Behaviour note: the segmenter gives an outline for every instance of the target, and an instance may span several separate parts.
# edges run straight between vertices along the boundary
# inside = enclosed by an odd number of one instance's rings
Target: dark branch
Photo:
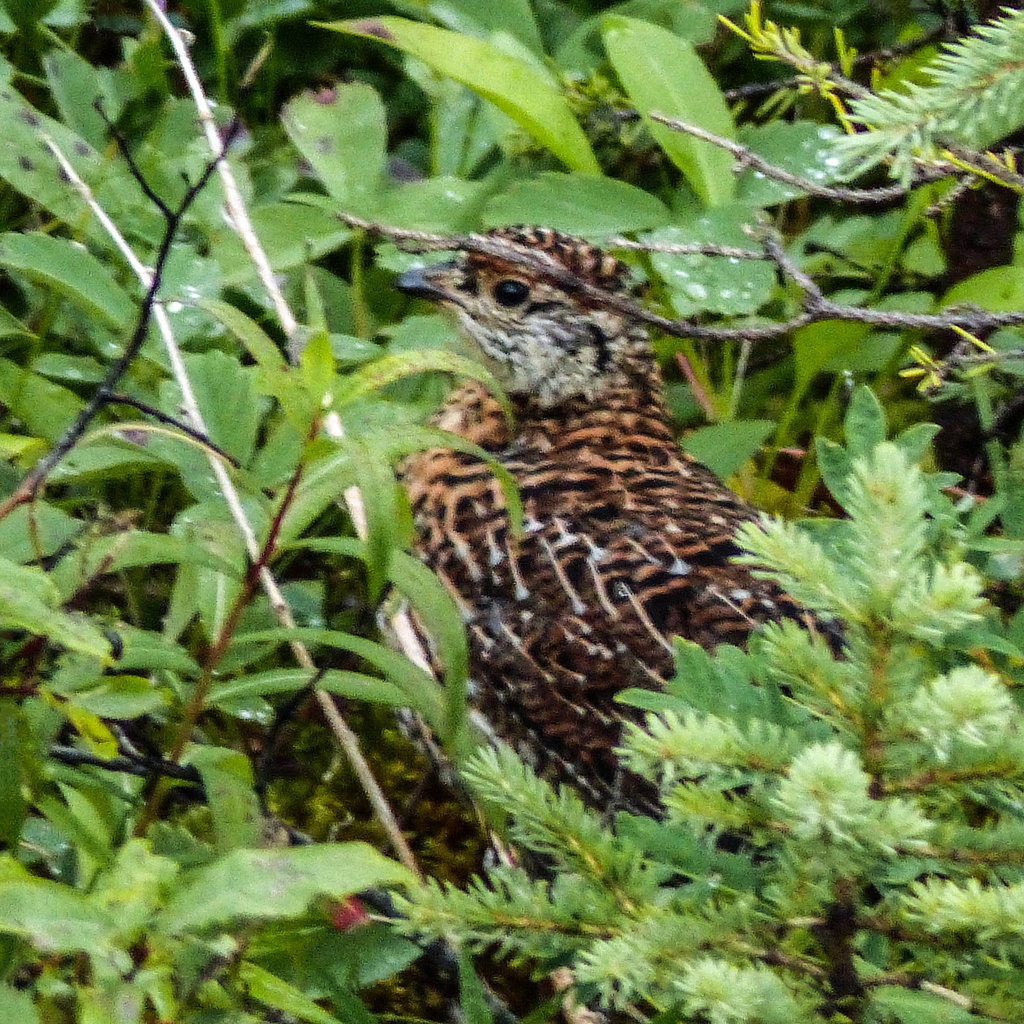
[[[21,504],[34,499],[51,471],[80,440],[101,408],[112,400],[116,387],[140,351],[146,337],[153,309],[173,242],[183,217],[208,183],[223,155],[211,159],[195,183],[188,186],[176,209],[171,210],[152,194],[141,170],[131,156],[119,135],[114,132],[132,175],[164,213],[166,223],[151,274],[151,279],[141,304],[135,327],[122,355],[112,364],[106,376],[71,425],[50,451],[40,459],[11,495],[0,506],[0,520]],[[226,132],[224,150],[228,148],[242,125],[236,117]]]

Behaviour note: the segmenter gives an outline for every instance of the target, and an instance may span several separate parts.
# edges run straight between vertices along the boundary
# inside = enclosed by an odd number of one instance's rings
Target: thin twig
[[[730,153],[737,160],[737,170],[749,167],[772,179],[795,187],[817,197],[862,205],[891,203],[906,196],[909,190],[900,184],[866,189],[823,185],[811,179],[790,172],[768,161],[746,146],[708,131],[696,125],[652,111],[649,118],[672,129],[710,143]],[[945,176],[952,172],[952,168],[944,168],[940,173],[936,170],[935,177]]]
[[[171,246],[181,219],[205,186],[213,169],[212,165],[206,168],[198,180],[187,188],[176,210],[166,209],[167,227],[158,250],[153,269],[141,268],[140,280],[146,289],[133,332],[120,357],[112,364],[104,378],[70,426],[47,454],[40,458],[14,491],[0,506],[0,520],[9,514],[13,509],[34,499],[54,468],[80,440],[101,408],[108,403],[115,389],[144,344],[151,317],[163,312],[156,299],[163,270],[170,253]],[[79,190],[91,208],[99,207],[88,188],[52,140],[44,134],[43,142],[54,154],[66,176]],[[107,216],[101,220],[105,227],[114,226]]]
[[[960,327],[972,334],[1024,323],[1024,312],[996,313],[976,308],[951,308],[936,314],[884,311],[838,303],[826,298],[812,279],[786,254],[774,231],[752,227],[752,233],[761,235],[763,257],[776,264],[781,275],[797,284],[803,294],[802,312],[784,321],[748,323],[737,327],[718,327],[683,319],[670,319],[652,312],[629,297],[593,285],[544,252],[513,243],[506,239],[485,234],[443,235],[393,228],[346,215],[339,215],[345,222],[399,242],[411,251],[465,250],[503,259],[538,273],[571,292],[592,300],[604,308],[619,312],[675,337],[721,341],[760,341],[782,337],[810,323],[827,320],[844,320],[892,329],[943,330]]]
[[[126,405],[136,409],[158,422],[171,426],[181,433],[191,438],[204,448],[213,452],[236,468],[240,467],[239,460],[211,441],[209,437],[196,430],[180,418],[168,414],[151,404],[122,393],[115,393],[109,397],[108,404]],[[118,429],[130,429],[125,425],[119,424]]]
[[[90,765],[104,770],[146,777],[158,775],[202,786],[202,779],[198,770],[192,765],[184,765],[158,758],[152,758],[137,754],[133,755],[122,754],[112,758],[103,758],[78,748],[55,743],[49,749],[49,756],[55,760],[70,766]]]

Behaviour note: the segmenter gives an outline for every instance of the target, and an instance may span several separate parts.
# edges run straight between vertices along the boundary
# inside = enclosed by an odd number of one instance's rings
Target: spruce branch
[[[1024,65],[1019,57],[1024,49],[1024,12],[1005,10],[1004,16],[977,28],[974,35],[950,44],[925,68],[931,80],[928,84],[904,83],[902,92],[887,90],[876,95],[858,95],[850,102],[849,119],[868,130],[839,139],[836,149],[855,173],[888,160],[891,175],[904,183],[909,182],[916,162],[942,159],[942,150],[950,141],[974,149],[986,147],[1016,130],[1024,121]]]

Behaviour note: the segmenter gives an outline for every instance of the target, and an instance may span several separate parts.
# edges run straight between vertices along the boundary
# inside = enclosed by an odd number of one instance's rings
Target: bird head
[[[430,300],[453,313],[462,333],[509,394],[528,396],[545,408],[579,397],[593,402],[607,388],[624,386],[638,374],[648,378],[655,369],[645,330],[618,311],[604,307],[591,288],[623,298],[629,296],[628,271],[623,263],[585,241],[547,229],[518,227],[493,230],[485,238],[496,245],[487,252],[465,250],[451,260],[408,271],[396,281],[400,291]]]

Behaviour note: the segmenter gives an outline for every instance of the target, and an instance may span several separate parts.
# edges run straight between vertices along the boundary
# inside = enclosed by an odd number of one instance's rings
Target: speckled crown
[[[596,246],[580,238],[564,234],[549,228],[520,225],[492,229],[486,234],[492,239],[505,241],[532,254],[541,252],[556,260],[568,271],[585,284],[608,291],[626,290],[630,287],[629,271],[625,264]],[[490,262],[494,257],[473,253],[472,262],[482,264]]]

